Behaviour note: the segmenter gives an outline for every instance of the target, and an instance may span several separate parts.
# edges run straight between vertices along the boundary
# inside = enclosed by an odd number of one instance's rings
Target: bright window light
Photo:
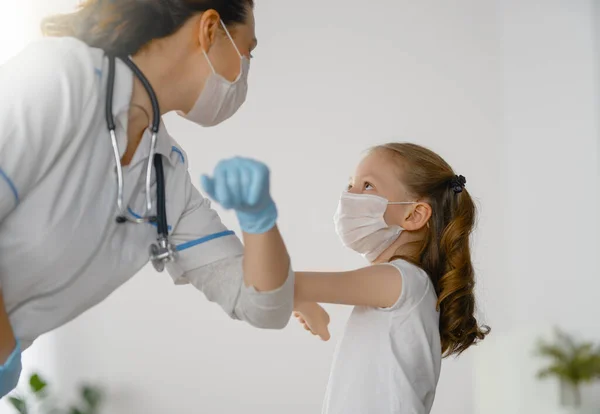
[[[29,1],[12,1],[10,2],[4,2],[0,7],[0,65],[19,52],[34,36],[30,13]]]
[[[79,1],[77,0],[26,0],[10,1],[0,0],[0,65],[4,63],[9,59],[17,54],[29,43],[34,40],[41,38],[40,22],[43,18],[52,14],[70,12],[74,10]]]

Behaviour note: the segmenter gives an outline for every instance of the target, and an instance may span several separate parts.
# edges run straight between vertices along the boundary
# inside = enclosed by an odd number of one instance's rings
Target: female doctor
[[[269,172],[263,164],[238,158],[219,163],[212,177],[203,177],[204,190],[225,208],[235,209],[243,232],[244,246],[222,223],[205,198],[195,189],[189,176],[186,154],[168,134],[160,117],[171,110],[202,126],[213,126],[230,118],[245,101],[250,54],[255,46],[253,0],[88,0],[73,14],[50,17],[42,24],[46,38],[34,44],[0,68],[0,187],[0,398],[16,386],[21,368],[20,355],[39,335],[61,326],[103,300],[151,260],[159,271],[166,268],[176,284],[191,283],[235,319],[245,320],[255,327],[281,329],[287,324],[293,307],[293,272],[281,237],[276,227],[277,210],[269,194]]]

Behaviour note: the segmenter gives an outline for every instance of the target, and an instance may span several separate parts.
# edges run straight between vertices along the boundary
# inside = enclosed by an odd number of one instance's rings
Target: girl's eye
[[[367,190],[374,190],[374,186],[367,182],[366,182],[364,187],[366,191]]]

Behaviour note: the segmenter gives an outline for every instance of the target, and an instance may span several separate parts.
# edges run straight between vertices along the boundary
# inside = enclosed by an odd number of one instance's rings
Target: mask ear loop
[[[414,202],[388,202],[388,205],[407,205],[418,204],[420,203],[416,201]],[[429,227],[430,229],[430,225],[428,220],[426,224],[428,229]]]
[[[216,74],[215,68],[214,67],[207,53],[203,48],[202,51],[213,74]]]
[[[418,204],[418,202],[388,202],[388,205],[407,205]]]
[[[222,20],[220,20],[220,22],[227,36],[231,42],[234,48],[240,59],[244,59],[240,52],[231,35],[229,31]],[[213,74],[216,74],[216,71],[207,53],[203,48],[202,51],[210,67]]]
[[[221,24],[224,30],[232,44],[235,50],[240,58],[241,59],[243,58],[229,31],[222,20],[221,19]]]

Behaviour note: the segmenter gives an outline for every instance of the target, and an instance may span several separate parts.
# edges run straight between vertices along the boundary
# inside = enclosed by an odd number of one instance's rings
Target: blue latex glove
[[[202,186],[204,190],[212,199],[221,204],[224,209],[235,209],[242,230],[247,233],[254,234],[259,234],[267,232],[275,226],[277,218],[277,209],[270,195],[270,175],[268,167],[263,163],[249,159],[236,157],[232,159],[221,161],[216,167],[212,178],[205,175],[201,177]]]
[[[16,346],[14,350],[3,365],[0,365],[0,398],[2,398],[13,390],[17,386],[22,369],[21,358],[21,349],[20,342],[17,340]]]

